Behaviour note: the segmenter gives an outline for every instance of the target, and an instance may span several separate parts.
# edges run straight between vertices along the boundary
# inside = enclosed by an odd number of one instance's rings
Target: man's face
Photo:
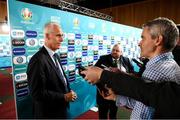
[[[60,30],[59,26],[55,26],[51,29],[53,30],[49,33],[48,32],[47,38],[48,38],[47,42],[50,49],[54,51],[60,48],[61,44],[62,41],[63,43],[63,33],[61,29]]]
[[[139,46],[141,50],[141,57],[151,58],[152,57],[154,53],[156,48],[155,43],[155,39],[152,39],[150,33],[150,31],[146,26],[143,30],[141,37],[143,39],[139,42]]]
[[[121,52],[120,46],[116,45],[118,46],[114,46],[112,49],[112,50],[111,54],[113,58],[118,59],[122,54],[122,50]]]

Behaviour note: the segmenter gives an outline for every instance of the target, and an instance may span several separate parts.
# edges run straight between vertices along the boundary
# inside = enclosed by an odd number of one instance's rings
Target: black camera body
[[[82,72],[81,71],[87,70],[86,69],[86,68],[82,66],[79,66],[78,71],[79,71],[79,75],[83,77],[84,79],[85,75],[80,73]]]

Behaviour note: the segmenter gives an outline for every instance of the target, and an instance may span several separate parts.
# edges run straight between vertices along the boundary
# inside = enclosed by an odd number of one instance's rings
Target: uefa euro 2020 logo
[[[21,15],[24,20],[28,21],[32,19],[32,11],[31,10],[27,8],[23,8],[21,11]]]

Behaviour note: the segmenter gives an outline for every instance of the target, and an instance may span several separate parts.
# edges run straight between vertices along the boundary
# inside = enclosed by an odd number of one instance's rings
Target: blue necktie
[[[59,66],[60,62],[58,65],[58,57],[59,57],[56,52],[53,56],[54,62],[55,60],[55,66],[57,71],[58,71],[60,78],[65,85],[66,89],[67,92],[67,87],[63,73],[61,72],[59,67],[61,66]]]

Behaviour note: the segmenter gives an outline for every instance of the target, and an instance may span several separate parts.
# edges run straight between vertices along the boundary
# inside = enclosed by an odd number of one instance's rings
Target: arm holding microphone
[[[180,105],[180,87],[177,83],[171,82],[165,81],[167,82],[157,83],[153,82],[147,83],[139,78],[122,72],[116,73],[104,70],[100,68],[96,67],[88,67],[87,70],[80,72],[85,75],[85,79],[90,83],[95,84],[99,83],[103,84],[107,84],[109,88],[113,89],[112,90],[115,94],[127,96],[142,102],[147,105],[155,108],[155,115],[160,118],[180,118],[180,113],[179,109]]]

